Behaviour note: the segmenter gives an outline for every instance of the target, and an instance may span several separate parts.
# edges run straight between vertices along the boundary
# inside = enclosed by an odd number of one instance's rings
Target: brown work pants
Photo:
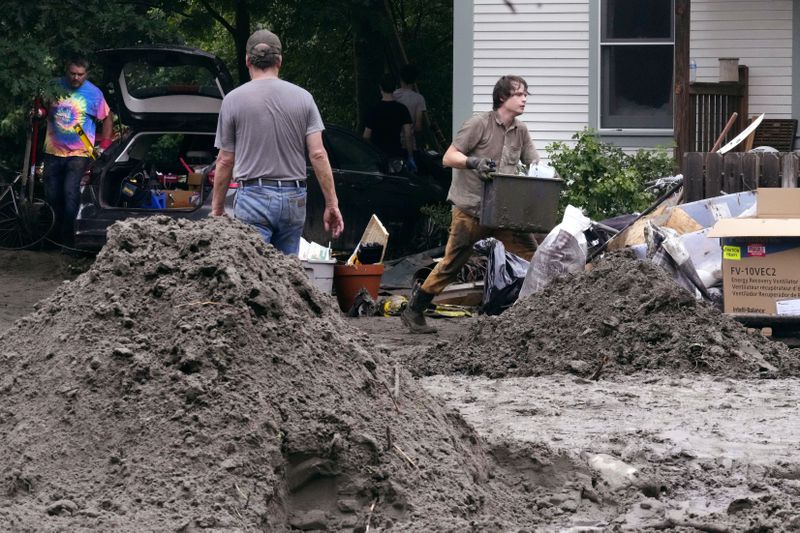
[[[507,250],[530,262],[537,247],[533,234],[519,232],[503,229],[493,229],[481,226],[477,218],[466,213],[457,207],[452,208],[452,220],[447,241],[444,258],[438,262],[421,287],[422,291],[429,294],[438,295],[451,283],[456,280],[458,274],[473,253],[473,246],[477,241],[489,237],[493,237],[501,241]]]

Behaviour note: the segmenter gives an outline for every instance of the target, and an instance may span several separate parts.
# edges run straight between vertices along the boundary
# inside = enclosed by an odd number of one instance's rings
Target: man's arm
[[[336,194],[332,171],[326,151],[323,144],[321,130],[307,135],[306,139],[308,155],[325,200],[325,208],[323,219],[325,229],[330,232],[333,238],[337,238],[342,232],[344,228],[343,219],[338,207],[338,199]],[[216,179],[215,181],[215,192],[216,190]]]
[[[97,144],[105,151],[112,143],[113,129],[113,116],[110,111],[107,116],[103,119],[102,123],[100,136],[97,140]]]
[[[235,158],[235,153],[223,150],[220,150],[216,161],[214,183],[212,198],[212,205],[211,216],[222,216],[225,214],[224,207],[227,191],[233,176],[233,170]]]
[[[481,158],[474,156],[467,156],[460,151],[451,143],[443,158],[443,165],[451,168],[476,170],[480,178],[485,180],[491,178],[490,174],[496,170],[496,163],[488,158]]]
[[[413,148],[414,144],[414,138],[413,127],[411,123],[403,124],[403,133],[406,147],[407,151],[407,156],[409,160],[413,160],[414,158]]]
[[[443,165],[451,168],[462,169],[467,169],[467,156],[458,150],[452,143],[447,150],[443,157]]]
[[[415,132],[418,134],[422,132],[425,118],[425,110],[420,109],[415,112],[415,119],[414,124]]]

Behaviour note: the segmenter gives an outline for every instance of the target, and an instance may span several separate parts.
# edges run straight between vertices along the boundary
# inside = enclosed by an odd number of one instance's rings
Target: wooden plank
[[[800,172],[800,160],[797,155],[798,154],[790,153],[784,155],[781,160],[781,165],[782,169],[781,176],[781,182],[780,186],[786,188],[794,188],[798,187],[798,175]]]
[[[703,226],[699,224],[696,220],[689,215],[678,206],[677,206],[668,212],[667,220],[664,222],[663,227],[667,227],[675,230],[680,235],[697,231],[703,229]]]
[[[742,174],[742,154],[735,152],[725,154],[724,159],[724,173],[722,187],[724,192],[728,194],[742,192],[742,182],[741,178]]]
[[[673,107],[674,111],[674,129],[676,142],[675,157],[676,161],[680,164],[683,154],[691,150],[689,143],[690,137],[689,132],[692,122],[689,117],[690,101],[689,67],[690,57],[690,0],[674,0],[675,26],[675,40],[674,73],[675,78]]]
[[[686,202],[691,202],[704,199],[704,154],[696,152],[684,153],[682,171],[684,178],[683,186],[684,192],[684,197]]]
[[[706,162],[706,173],[704,191],[705,198],[711,198],[721,195],[723,178],[723,156],[720,154],[713,153],[715,154],[708,154]]]
[[[780,160],[777,154],[771,153],[765,153],[761,155],[762,175],[759,184],[764,187],[779,187],[781,183]]]
[[[754,190],[758,187],[761,168],[761,159],[757,153],[744,153],[742,160],[742,184],[743,190]]]

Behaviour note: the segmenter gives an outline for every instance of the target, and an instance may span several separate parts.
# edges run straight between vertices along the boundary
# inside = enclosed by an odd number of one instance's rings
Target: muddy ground
[[[540,375],[528,371],[528,377],[488,378],[480,375],[440,374],[417,378],[424,389],[456,410],[478,432],[487,454],[508,472],[497,474],[512,492],[531,495],[514,501],[530,510],[516,515],[519,520],[506,520],[515,512],[506,505],[493,505],[498,514],[495,528],[483,517],[472,525],[478,530],[583,531],[792,531],[800,529],[800,418],[797,407],[800,396],[800,380],[770,373],[747,376],[700,372],[668,365],[633,373],[610,372],[595,382],[567,367]],[[7,498],[0,500],[0,517],[16,519],[1,525],[3,530],[97,530],[92,523],[126,525],[136,515],[136,500],[126,502],[120,515],[113,497],[94,507],[62,485],[37,498],[44,511],[39,517],[28,503],[18,509],[10,492],[24,493],[29,480],[20,472],[3,472]],[[55,253],[0,252],[0,335],[15,319],[34,311],[34,304],[89,268],[89,263]],[[469,331],[497,334],[496,319],[437,319],[438,335],[408,336],[397,318],[346,319],[347,325],[361,332],[361,342],[374,343],[387,359],[405,361],[429,374],[432,366],[419,364],[427,353],[438,366]],[[165,516],[163,531],[251,531],[232,520],[227,527],[210,519],[211,508],[197,521]],[[313,509],[293,521],[304,529],[363,529],[364,522],[319,520]],[[402,505],[395,505],[371,530],[403,530]],[[137,456],[110,455],[110,470],[136,469]],[[171,489],[181,499],[200,491],[194,478]],[[434,448],[414,448],[416,461],[431,462],[439,454]],[[442,501],[461,500],[458,488],[444,483]],[[432,524],[457,531],[459,523],[446,518]],[[14,338],[5,335],[3,349],[12,352]],[[339,499],[340,507],[370,504]],[[394,458],[393,469],[398,470],[409,459]],[[470,463],[480,451],[464,451]],[[466,492],[472,490],[465,481],[458,481]],[[437,472],[446,476],[452,466]],[[434,509],[428,501],[417,505]],[[113,512],[114,520],[100,520]],[[481,497],[494,498],[489,490]],[[241,459],[231,452],[232,462]]]

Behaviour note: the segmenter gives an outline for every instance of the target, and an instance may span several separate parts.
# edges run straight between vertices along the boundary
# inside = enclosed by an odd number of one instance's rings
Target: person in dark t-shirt
[[[392,74],[385,74],[380,81],[381,101],[368,112],[365,123],[363,138],[391,157],[406,157],[406,162],[410,170],[416,171],[416,166],[413,155],[413,123],[408,108],[404,105],[394,100],[392,94],[396,88],[396,82]],[[401,131],[405,140],[405,149],[401,144]]]

